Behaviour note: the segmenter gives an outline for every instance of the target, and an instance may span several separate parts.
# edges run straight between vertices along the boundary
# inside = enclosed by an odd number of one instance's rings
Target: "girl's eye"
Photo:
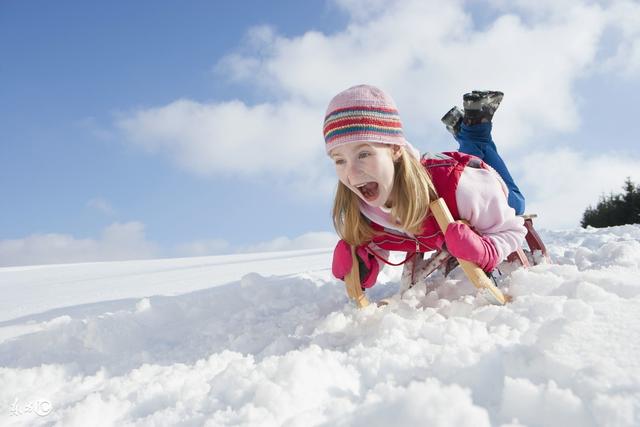
[[[345,163],[346,162],[342,159],[336,159],[335,162],[336,165],[341,165]]]
[[[360,152],[358,156],[358,158],[364,158],[370,156],[370,153],[365,151],[364,152]]]

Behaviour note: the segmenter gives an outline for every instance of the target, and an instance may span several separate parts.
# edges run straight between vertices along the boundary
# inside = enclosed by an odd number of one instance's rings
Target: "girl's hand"
[[[375,284],[380,267],[378,262],[375,257],[367,252],[364,246],[360,246],[356,248],[356,255],[359,264],[360,282],[362,287],[367,288],[371,287]],[[341,239],[336,246],[333,257],[332,272],[335,277],[341,280],[351,271],[353,264],[351,253],[350,245]]]
[[[447,249],[453,256],[476,264],[486,272],[492,271],[500,260],[496,247],[488,237],[480,236],[464,223],[454,222],[448,225],[445,235],[445,241]]]

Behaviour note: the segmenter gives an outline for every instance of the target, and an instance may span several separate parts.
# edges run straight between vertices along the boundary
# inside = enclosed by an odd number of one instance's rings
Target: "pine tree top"
[[[620,225],[640,223],[640,185],[635,185],[628,176],[623,187],[624,193],[615,194],[611,193],[607,196],[601,195],[600,200],[595,208],[590,206],[584,211],[581,223],[582,227],[592,226],[597,228]]]

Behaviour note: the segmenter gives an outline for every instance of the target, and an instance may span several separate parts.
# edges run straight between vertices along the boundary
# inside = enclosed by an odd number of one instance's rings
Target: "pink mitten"
[[[379,264],[373,255],[369,254],[363,246],[356,247],[356,254],[359,263],[360,281],[363,288],[367,288],[371,287],[375,284],[379,270]],[[349,273],[352,267],[352,261],[350,245],[341,239],[336,246],[333,257],[332,272],[335,277],[341,280]]]
[[[454,257],[474,263],[486,272],[492,271],[499,261],[498,251],[492,241],[487,237],[481,236],[473,231],[470,227],[462,223],[455,222],[448,225],[445,235],[445,240],[447,249]]]

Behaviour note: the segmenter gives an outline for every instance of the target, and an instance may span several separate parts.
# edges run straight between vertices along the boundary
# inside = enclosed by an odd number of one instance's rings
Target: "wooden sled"
[[[444,249],[439,251],[434,251],[426,261],[423,253],[418,253],[404,264],[400,287],[403,293],[412,288],[415,284],[424,282],[428,276],[438,269],[444,270],[445,276],[452,270],[459,265],[463,270],[465,274],[478,290],[480,295],[493,304],[503,305],[511,299],[498,288],[494,275],[485,273],[481,268],[467,261],[456,259]],[[538,215],[522,215],[527,232],[525,237],[529,250],[529,257],[521,247],[507,257],[508,262],[519,262],[524,268],[544,262],[550,262],[546,247],[533,225],[533,219]],[[360,284],[358,263],[354,261],[352,269],[345,279],[348,296],[355,301],[358,307],[368,306],[369,302]],[[449,223],[454,221],[443,199],[438,199],[431,203],[430,207],[442,231],[445,231]],[[355,247],[351,247],[352,259],[355,259]],[[380,301],[377,305],[385,305],[387,301]]]

